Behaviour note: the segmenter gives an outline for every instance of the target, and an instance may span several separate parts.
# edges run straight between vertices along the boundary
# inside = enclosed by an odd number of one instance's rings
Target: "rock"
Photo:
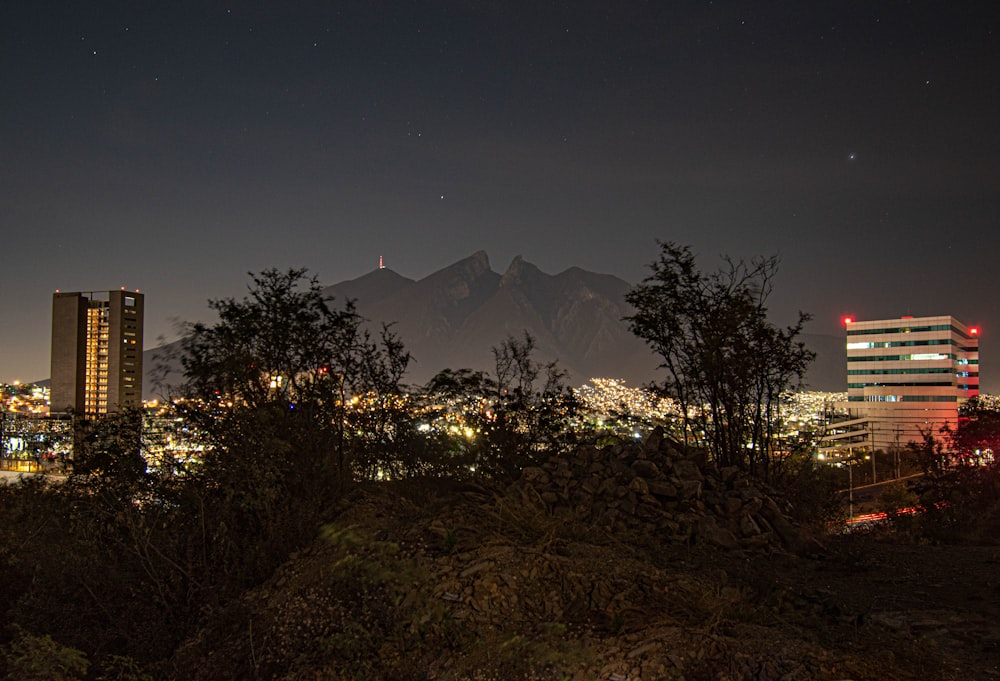
[[[709,515],[698,520],[695,526],[694,535],[697,541],[701,541],[717,545],[730,550],[739,548],[739,542],[733,533],[727,529],[720,527],[716,522],[714,518]]]
[[[647,438],[644,446],[647,451],[658,451],[664,439],[664,432],[662,426],[656,426]]]
[[[635,477],[629,484],[629,490],[640,496],[649,495],[650,493],[649,487],[647,481],[642,477]]]
[[[631,468],[635,475],[641,478],[650,479],[655,479],[661,475],[659,468],[651,460],[641,459],[632,463]]]
[[[650,494],[660,497],[671,499],[675,499],[678,498],[678,492],[677,487],[673,485],[669,482],[664,480],[650,480],[646,483]]]
[[[627,527],[660,535],[671,541],[686,541],[693,536],[699,541],[733,550],[783,548],[795,553],[803,553],[806,542],[775,500],[767,496],[736,465],[719,469],[702,455],[676,452],[678,445],[656,431],[643,445],[627,442],[601,448],[586,446],[565,454],[553,456],[542,465],[525,468],[518,482],[509,488],[508,494],[528,505],[545,510],[559,521],[591,523],[610,529]]]
[[[798,531],[782,513],[773,499],[769,497],[764,499],[760,512],[761,517],[765,518],[786,547],[794,553],[803,551],[806,547],[805,542]]]
[[[728,485],[733,483],[740,473],[740,469],[736,466],[730,466],[719,469],[720,480]]]
[[[739,530],[743,537],[749,537],[756,536],[761,534],[761,530],[758,524],[754,521],[752,517],[748,515],[743,515],[739,521]]]
[[[536,483],[541,485],[548,484],[550,479],[548,474],[542,467],[525,467],[521,472],[521,481],[528,483]]]
[[[702,472],[693,460],[681,459],[673,462],[673,472],[675,476],[681,480],[696,480],[700,482],[703,478]]]
[[[617,486],[616,482],[611,478],[604,478],[597,487],[595,495],[599,497],[606,497],[612,494]]]
[[[630,479],[635,475],[630,465],[620,459],[616,458],[610,462],[612,474],[616,477],[621,477],[626,480]]]
[[[689,480],[682,480],[681,483],[678,496],[682,499],[687,500],[697,499],[701,496],[702,488],[702,480],[687,479]]]

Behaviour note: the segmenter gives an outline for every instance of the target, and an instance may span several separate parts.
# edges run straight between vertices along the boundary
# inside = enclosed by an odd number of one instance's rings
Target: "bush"
[[[76,681],[85,678],[89,665],[86,655],[77,649],[62,645],[55,641],[49,635],[37,636],[22,630],[18,630],[14,638],[3,650],[3,658],[6,669],[6,679],[13,681]]]
[[[792,506],[792,514],[795,520],[812,527],[822,527],[844,515],[844,504],[842,496],[837,493],[840,487],[837,477],[837,471],[830,466],[819,464],[808,453],[793,453],[783,461],[773,479],[773,483],[786,497]]]

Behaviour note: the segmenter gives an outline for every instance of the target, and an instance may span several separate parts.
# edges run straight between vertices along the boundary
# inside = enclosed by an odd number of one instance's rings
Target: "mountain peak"
[[[459,262],[468,262],[469,264],[473,264],[483,271],[492,269],[487,252],[484,250],[478,250],[463,261]]]
[[[534,278],[543,274],[539,268],[531,263],[525,261],[521,255],[517,255],[513,259],[501,279],[500,286],[506,286],[525,283],[525,278]]]
[[[391,295],[413,283],[411,279],[405,277],[388,268],[383,267],[371,271],[355,279],[344,281],[324,289],[324,294],[340,299],[346,299],[359,300],[365,303],[372,303]]]

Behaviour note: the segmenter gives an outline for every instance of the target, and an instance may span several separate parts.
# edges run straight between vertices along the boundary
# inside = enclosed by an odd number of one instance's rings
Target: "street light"
[[[850,523],[853,518],[853,461],[854,461],[852,448],[848,448],[848,461],[847,459],[849,475],[849,507],[848,528]]]
[[[849,458],[848,462],[849,478],[849,508],[848,527],[853,517],[853,459]]]

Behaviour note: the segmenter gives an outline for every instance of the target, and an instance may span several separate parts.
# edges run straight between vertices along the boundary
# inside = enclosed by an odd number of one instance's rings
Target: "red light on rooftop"
[[[854,321],[853,317],[849,316],[844,316],[842,319],[842,323],[846,326],[852,324]]]
[[[971,335],[978,335],[979,333],[979,327],[970,327],[969,331]]]

